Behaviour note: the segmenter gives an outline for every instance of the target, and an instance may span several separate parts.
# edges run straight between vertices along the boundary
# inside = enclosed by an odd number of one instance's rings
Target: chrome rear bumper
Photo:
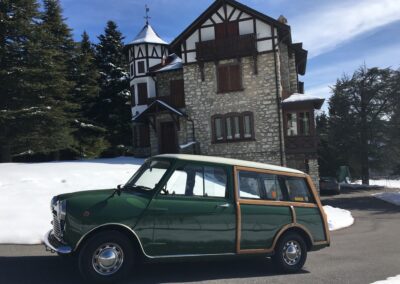
[[[44,238],[44,242],[46,249],[50,250],[50,251],[59,253],[60,254],[69,254],[72,252],[72,248],[69,246],[63,244],[57,240],[53,234],[53,230],[51,230],[45,234]]]

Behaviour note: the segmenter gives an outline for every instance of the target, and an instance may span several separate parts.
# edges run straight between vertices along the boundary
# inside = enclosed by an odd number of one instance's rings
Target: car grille
[[[53,212],[53,231],[54,235],[58,240],[62,240],[62,230],[61,226],[60,221],[57,216],[56,212]]]

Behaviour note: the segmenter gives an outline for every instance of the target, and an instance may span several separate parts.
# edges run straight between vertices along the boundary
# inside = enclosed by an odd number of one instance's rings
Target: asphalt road
[[[139,267],[134,276],[128,283],[177,283],[200,282],[223,283],[351,283],[369,283],[400,274],[400,207],[378,200],[369,195],[374,191],[358,190],[349,192],[345,192],[338,196],[326,196],[322,198],[325,205],[336,206],[350,210],[355,218],[355,224],[348,228],[331,233],[332,243],[331,247],[309,254],[306,264],[300,273],[289,275],[278,274],[272,268],[269,259],[216,261],[192,263],[188,262],[180,263],[145,264]],[[0,283],[8,284],[21,283],[38,283],[42,284],[51,283],[86,283],[81,280],[76,266],[69,262],[44,251],[43,246],[0,245]]]

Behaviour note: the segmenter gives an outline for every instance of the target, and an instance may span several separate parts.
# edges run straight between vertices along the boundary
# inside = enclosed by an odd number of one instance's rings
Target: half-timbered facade
[[[314,109],[321,107],[323,101],[303,94],[303,83],[299,81],[299,75],[305,75],[307,53],[300,43],[292,43],[290,29],[285,18],[274,19],[233,0],[217,0],[167,46],[164,42],[151,43],[160,47],[161,57],[153,58],[149,42],[142,55],[146,55],[144,59],[138,52],[140,44],[132,42],[130,57],[132,79],[131,84],[134,88],[132,103],[135,149],[137,155],[148,156],[160,153],[173,153],[181,152],[223,156],[291,166],[308,172],[317,180],[318,174],[314,117]],[[146,77],[147,85],[147,98],[141,97],[140,85]],[[146,73],[137,73],[139,61],[144,61]]]

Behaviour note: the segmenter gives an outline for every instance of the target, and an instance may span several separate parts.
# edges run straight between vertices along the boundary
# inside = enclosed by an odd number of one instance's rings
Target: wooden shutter
[[[218,65],[218,92],[224,92],[229,91],[229,66],[220,65],[219,67]]]
[[[224,39],[226,36],[226,27],[224,23],[219,23],[221,24],[216,24],[215,27],[215,38],[216,40],[220,39]]]
[[[170,83],[170,91],[171,101],[174,106],[179,107],[183,107],[184,105],[184,83],[183,79],[179,79],[181,80],[171,80]]]
[[[147,83],[138,83],[138,105],[142,105],[147,104]]]
[[[236,91],[241,89],[242,87],[242,80],[240,72],[240,65],[238,64],[236,65],[229,65],[229,90],[232,91]]]
[[[227,37],[234,37],[239,36],[239,25],[237,21],[233,22],[228,22],[227,25]]]

